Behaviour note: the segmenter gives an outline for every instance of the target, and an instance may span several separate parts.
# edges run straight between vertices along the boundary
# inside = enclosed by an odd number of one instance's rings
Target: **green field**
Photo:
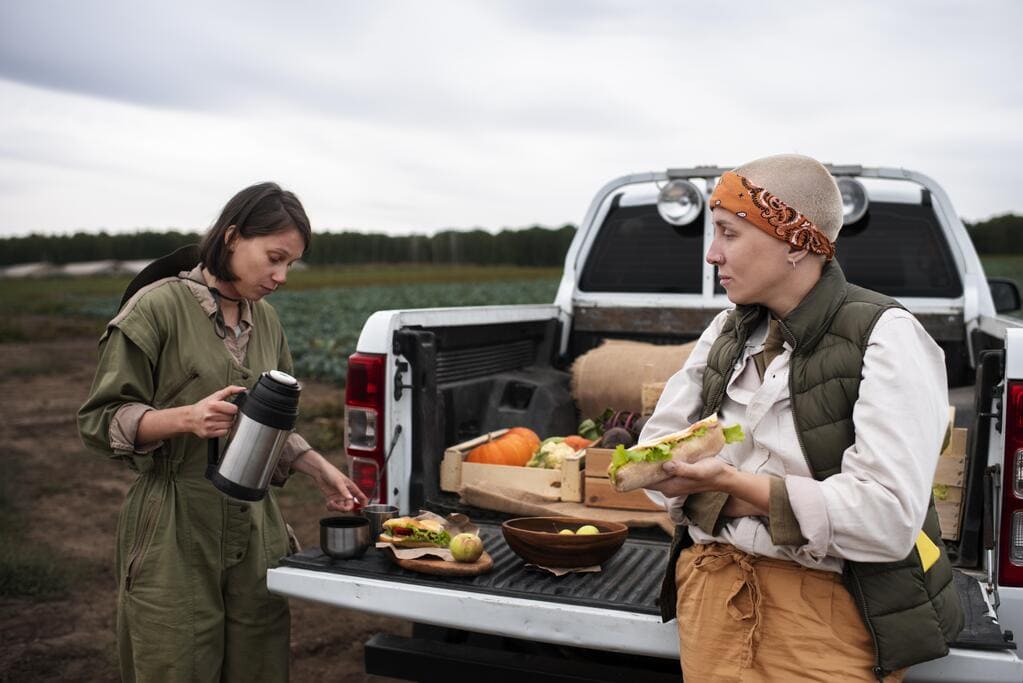
[[[542,303],[553,301],[561,271],[555,268],[401,265],[388,264],[341,267],[316,267],[292,273],[286,289],[270,298],[285,324],[298,376],[343,382],[347,357],[354,351],[359,333],[368,316],[376,310],[435,307]],[[74,279],[62,278],[10,280],[0,281],[0,341],[23,341],[40,336],[49,338],[77,334],[100,334],[103,323],[114,315],[126,278],[95,277]],[[988,275],[1012,278],[1023,285],[1023,256],[986,256],[981,258]]]
[[[986,256],[982,255],[981,259],[985,272],[988,276],[1005,277],[1015,280],[1019,286],[1023,287],[1023,255],[1010,255]]]
[[[385,285],[338,287],[275,294],[272,300],[286,328],[298,375],[343,380],[346,370],[346,359],[355,349],[359,333],[367,318],[377,310],[463,306],[547,303],[553,302],[558,282],[558,278],[538,273],[526,279],[479,282],[421,282]]]
[[[343,382],[347,356],[354,352],[359,332],[369,315],[378,310],[434,307],[544,303],[552,303],[560,276],[560,269],[499,266],[498,267],[397,265],[311,268],[291,273],[286,289],[268,299],[278,311],[287,332],[298,376]],[[128,278],[95,277],[10,280],[0,281],[0,341],[24,341],[41,336],[49,338],[79,334],[100,334],[104,322],[114,316]]]

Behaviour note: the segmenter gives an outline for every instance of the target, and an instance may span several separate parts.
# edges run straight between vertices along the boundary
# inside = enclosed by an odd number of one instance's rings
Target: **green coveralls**
[[[111,445],[110,422],[119,407],[131,401],[161,409],[192,404],[232,383],[252,389],[261,372],[277,368],[290,373],[293,366],[283,330],[274,309],[263,301],[252,303],[252,328],[243,366],[236,362],[215,330],[214,324],[183,280],[169,277],[133,299],[110,324],[100,343],[100,359],[90,396],[79,412],[79,427],[84,443],[92,450],[125,461],[140,473],[129,491],[118,521],[116,567],[118,584],[117,631],[121,674],[126,681],[280,681],[288,678],[290,617],[286,598],[268,593],[265,572],[287,554],[288,544],[285,525],[272,491],[261,502],[249,503],[228,498],[203,477],[207,461],[207,441],[189,433],[169,439],[150,455],[140,455],[128,444]]]

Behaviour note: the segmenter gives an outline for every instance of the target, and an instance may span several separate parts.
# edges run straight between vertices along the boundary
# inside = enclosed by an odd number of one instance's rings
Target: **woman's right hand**
[[[190,432],[201,438],[214,438],[224,436],[229,432],[239,409],[234,403],[225,400],[231,396],[247,390],[243,387],[235,385],[230,385],[189,406],[188,417],[188,427]]]

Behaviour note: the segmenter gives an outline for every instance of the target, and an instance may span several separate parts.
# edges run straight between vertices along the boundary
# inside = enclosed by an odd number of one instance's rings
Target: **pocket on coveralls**
[[[155,533],[156,522],[162,501],[162,495],[152,495],[146,501],[141,513],[142,519],[129,553],[125,573],[125,590],[130,592],[138,577],[153,537]]]

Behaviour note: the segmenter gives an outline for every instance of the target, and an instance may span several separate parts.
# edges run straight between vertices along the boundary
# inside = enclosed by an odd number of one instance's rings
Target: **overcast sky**
[[[1011,211],[1023,214],[1023,78],[1022,3],[921,1],[791,2],[468,1],[464,2],[192,2],[5,0],[0,4],[0,235],[148,228],[205,230],[231,194],[252,182],[274,179],[301,197],[315,228],[409,233],[478,226],[490,229],[580,221],[594,193],[607,181],[622,174],[701,164],[733,165],[771,153],[800,152],[829,162],[907,167],[930,175],[947,189],[961,216],[973,220]]]

